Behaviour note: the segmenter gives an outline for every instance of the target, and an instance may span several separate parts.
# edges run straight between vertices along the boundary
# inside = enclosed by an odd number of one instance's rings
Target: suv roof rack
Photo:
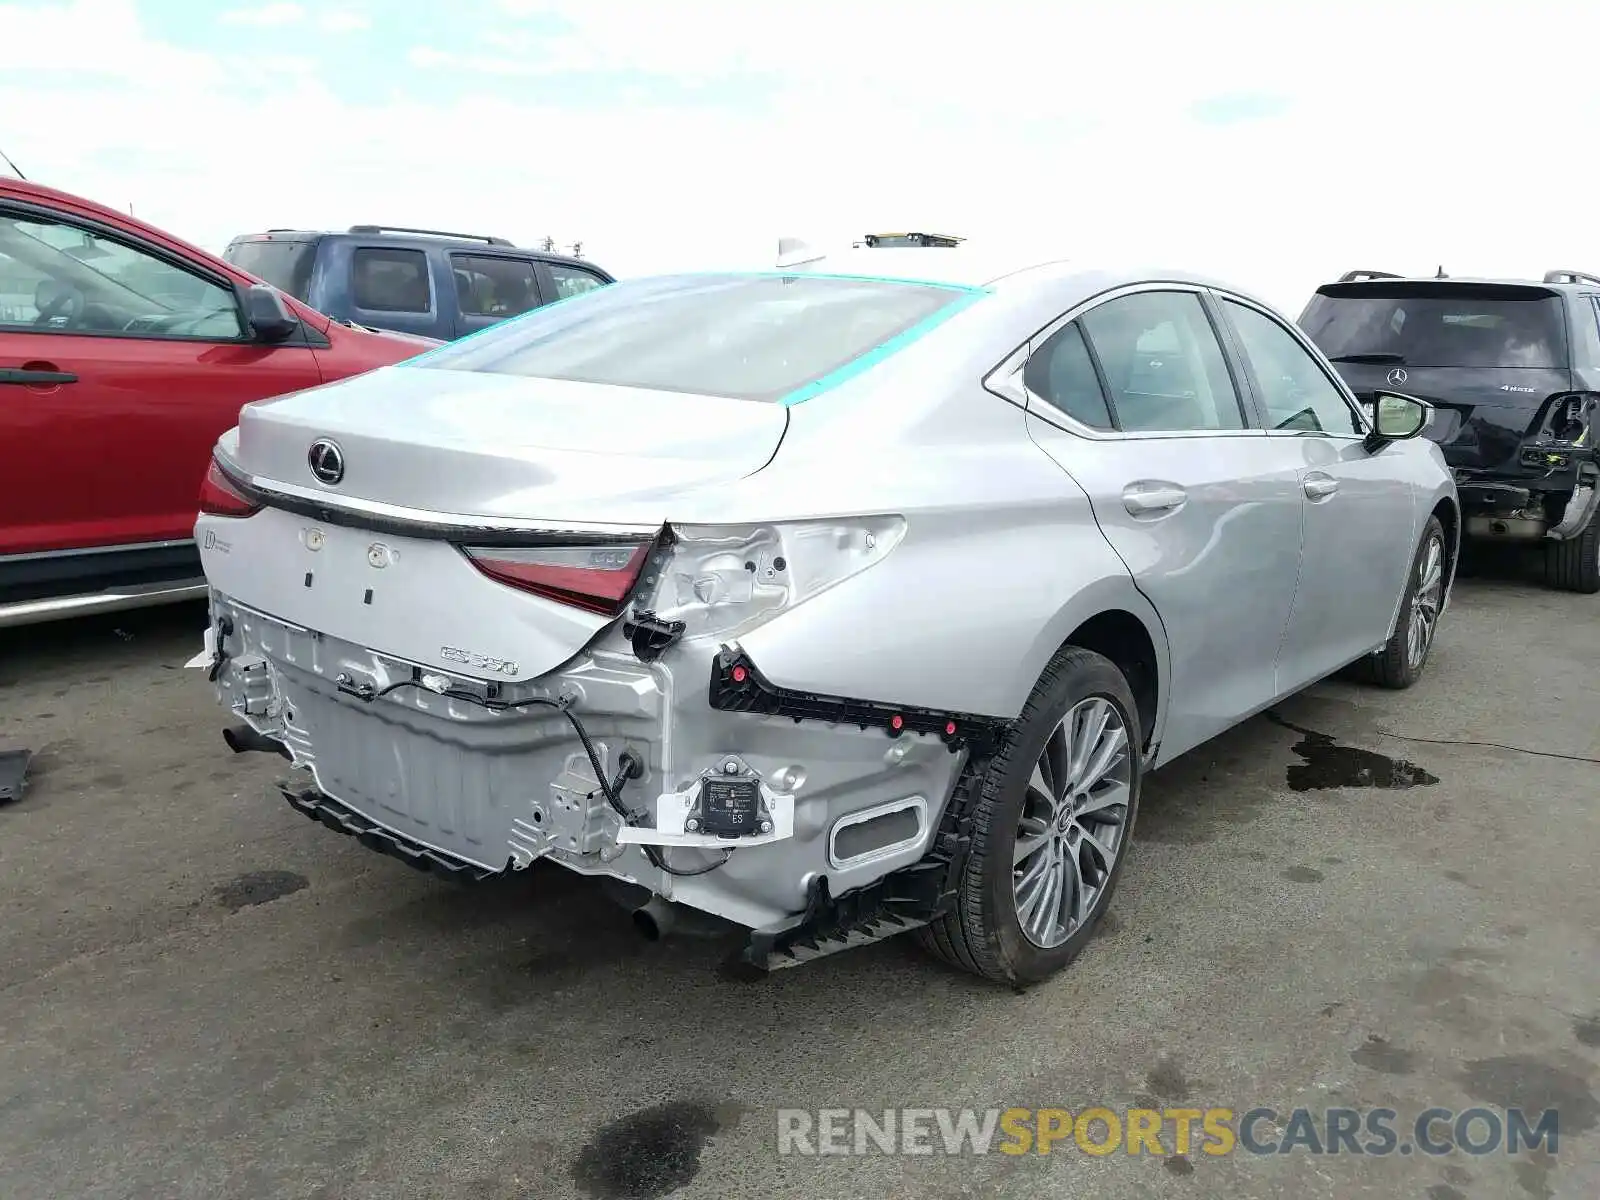
[[[1600,277],[1595,274],[1582,271],[1560,269],[1548,271],[1541,280],[1545,283],[1584,283],[1600,285]]]
[[[875,248],[885,243],[918,247],[955,247],[966,239],[952,235],[917,232],[869,233],[865,235],[862,242],[855,243],[855,248],[863,245],[869,248]]]
[[[358,234],[400,233],[418,235],[444,237],[483,242],[490,245],[511,247],[513,243],[507,239],[499,237],[411,227],[395,226],[384,226],[372,224],[360,224],[349,227],[348,232]]]
[[[1378,279],[1399,279],[1404,277],[1395,273],[1381,271],[1363,270],[1353,270],[1347,272],[1339,278],[1338,282],[1343,283],[1363,280]]]

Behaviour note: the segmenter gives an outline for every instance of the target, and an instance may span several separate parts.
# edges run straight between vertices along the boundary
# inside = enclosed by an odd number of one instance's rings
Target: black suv
[[[1380,389],[1411,394],[1436,406],[1425,436],[1438,443],[1456,478],[1468,538],[1543,543],[1546,583],[1583,594],[1600,592],[1600,564],[1595,415],[1600,403],[1600,276],[1564,270],[1548,272],[1541,282],[1450,278],[1408,278],[1377,271],[1353,271],[1316,291],[1299,322],[1365,403]]]
[[[351,324],[449,340],[472,333],[527,310],[614,282],[612,276],[591,262],[553,252],[520,248],[503,237],[361,224],[340,233],[279,229],[233,238],[223,257],[229,262],[337,320]]]

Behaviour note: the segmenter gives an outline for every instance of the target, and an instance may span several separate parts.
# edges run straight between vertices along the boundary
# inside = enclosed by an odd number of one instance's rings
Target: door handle
[[[1144,483],[1128,485],[1123,492],[1124,507],[1134,516],[1167,511],[1174,511],[1183,505],[1187,498],[1186,493],[1180,488],[1173,485]]]
[[[43,387],[50,387],[78,382],[78,378],[75,374],[53,370],[0,368],[0,385],[13,385]]]
[[[1321,499],[1331,496],[1339,490],[1339,480],[1323,473],[1315,472],[1306,476],[1303,482],[1303,489],[1306,496],[1312,499]]]

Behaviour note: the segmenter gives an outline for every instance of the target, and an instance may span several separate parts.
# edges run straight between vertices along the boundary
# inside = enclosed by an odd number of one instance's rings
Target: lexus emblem
[[[1404,368],[1395,368],[1389,372],[1386,378],[1386,382],[1392,385],[1400,385],[1406,383],[1408,376]]]
[[[310,469],[315,478],[324,484],[336,485],[344,478],[345,464],[342,452],[337,444],[327,439],[319,439],[312,444],[308,452],[307,460]]]

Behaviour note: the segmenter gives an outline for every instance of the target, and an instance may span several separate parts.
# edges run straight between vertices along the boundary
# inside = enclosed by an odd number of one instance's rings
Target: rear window
[[[615,283],[541,309],[434,352],[415,362],[420,367],[504,374],[766,401],[780,401],[859,359],[966,298],[968,291],[939,285],[806,275],[722,275],[655,277]]]
[[[307,301],[316,248],[315,240],[262,240],[237,240],[229,246],[225,255],[226,261],[259,278],[281,291],[303,301]]]
[[[1562,303],[1558,296],[1528,288],[1461,286],[1457,288],[1355,285],[1329,285],[1314,297],[1299,324],[1331,360],[1385,362],[1416,367],[1567,368],[1568,358]]]

